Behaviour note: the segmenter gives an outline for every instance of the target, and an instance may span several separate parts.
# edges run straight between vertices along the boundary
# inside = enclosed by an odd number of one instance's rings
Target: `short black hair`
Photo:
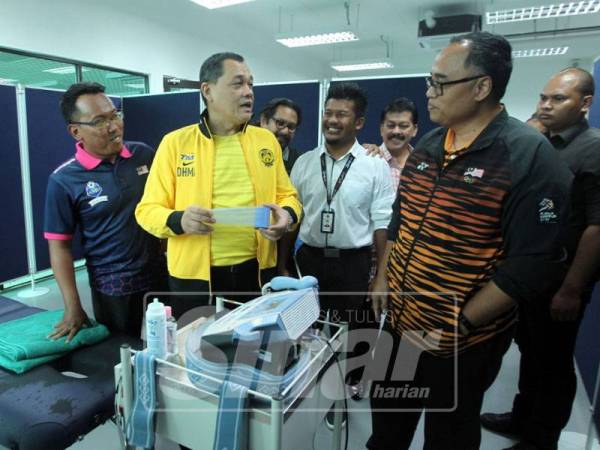
[[[199,75],[199,80],[200,84],[207,82],[215,82],[222,76],[224,71],[223,66],[223,61],[230,59],[242,63],[246,60],[240,55],[232,52],[220,52],[212,55],[204,61],[201,67]],[[203,98],[203,100],[205,95],[201,94]]]
[[[492,88],[491,95],[493,100],[499,102],[504,95],[511,75],[513,66],[512,57],[512,49],[510,44],[503,36],[486,32],[472,32],[470,33],[456,36],[451,39],[450,43],[460,43],[464,41],[468,41],[469,54],[465,61],[465,68],[472,66],[476,67],[484,74],[490,76],[492,83]]]
[[[364,117],[366,113],[368,101],[364,90],[360,88],[358,84],[351,82],[339,82],[330,85],[325,102],[326,103],[331,99],[352,101],[354,105],[354,113],[357,118]]]
[[[397,113],[410,112],[412,117],[412,121],[414,125],[418,125],[418,112],[415,103],[409,99],[405,97],[401,97],[393,100],[384,108],[381,114],[380,119],[380,124],[383,124],[386,118],[387,114],[393,113]]]
[[[82,82],[78,83],[72,84],[62,96],[59,103],[62,115],[67,124],[69,124],[73,121],[73,117],[77,112],[76,102],[79,97],[86,94],[97,94],[105,92],[105,87],[101,84],[94,82]]]
[[[579,80],[578,87],[579,92],[584,96],[594,96],[595,92],[594,78],[591,73],[584,69],[577,67],[568,67],[562,70],[558,73],[571,72],[576,72]]]
[[[274,115],[276,111],[280,106],[287,107],[295,111],[298,119],[297,126],[300,126],[302,119],[302,112],[300,107],[294,102],[290,99],[281,97],[277,97],[272,99],[264,106],[260,112],[259,116],[261,119],[263,118],[267,121],[271,119]]]

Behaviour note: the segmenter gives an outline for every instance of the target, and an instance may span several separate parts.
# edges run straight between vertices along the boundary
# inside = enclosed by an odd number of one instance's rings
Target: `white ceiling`
[[[381,40],[382,35],[391,42],[391,56],[396,68],[391,71],[354,72],[353,76],[367,76],[428,72],[434,56],[434,51],[421,49],[417,43],[417,27],[426,10],[431,10],[438,16],[466,13],[476,13],[484,15],[486,11],[549,4],[552,0],[499,0],[454,2],[437,0],[367,0],[350,2],[349,13],[351,26],[359,35],[360,41],[333,45],[289,49],[274,41],[274,36],[280,32],[299,31],[316,31],[344,27],[347,19],[343,0],[261,0],[216,10],[208,10],[187,0],[102,0],[104,5],[201,39],[209,39],[223,46],[222,50],[236,50],[252,59],[252,55],[277,61],[289,66],[306,79],[317,79],[340,76],[329,67],[330,61],[380,57],[386,56],[386,46]],[[600,53],[600,12],[589,15],[491,26],[483,25],[484,29],[509,36],[514,49],[538,48],[552,46],[570,46],[568,53],[562,57],[537,58],[539,64],[551,64],[561,68],[579,59],[586,68]],[[596,28],[591,32],[575,35],[567,31],[578,28]],[[526,34],[518,39],[510,35]],[[83,0],[91,3],[97,0]]]

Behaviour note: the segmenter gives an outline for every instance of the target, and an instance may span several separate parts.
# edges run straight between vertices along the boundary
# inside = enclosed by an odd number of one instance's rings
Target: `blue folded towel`
[[[155,367],[156,365],[155,356],[145,351],[140,351],[135,354],[134,361],[134,399],[132,411],[127,424],[127,441],[131,445],[148,449],[153,447],[155,438],[154,427],[154,423],[156,404],[156,380]]]

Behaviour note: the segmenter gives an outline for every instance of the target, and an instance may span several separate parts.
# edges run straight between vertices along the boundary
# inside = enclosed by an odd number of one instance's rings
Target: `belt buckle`
[[[324,257],[327,258],[339,258],[340,256],[340,250],[337,248],[324,248]]]

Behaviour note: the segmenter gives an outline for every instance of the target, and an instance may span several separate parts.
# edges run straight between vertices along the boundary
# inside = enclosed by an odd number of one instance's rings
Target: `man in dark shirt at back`
[[[536,309],[529,304],[523,305],[516,337],[521,353],[519,392],[515,397],[512,412],[500,414],[483,414],[481,420],[484,427],[497,432],[520,436],[521,442],[512,448],[516,450],[556,449],[561,431],[568,422],[576,390],[576,378],[573,356],[578,330],[600,268],[600,130],[589,126],[585,117],[592,103],[594,92],[594,80],[587,71],[577,68],[568,68],[560,72],[548,81],[541,94],[538,106],[538,119],[548,129],[547,137],[574,174],[571,211],[568,229],[569,269],[560,287],[550,300]]]
[[[259,126],[270,130],[276,137],[281,147],[286,173],[290,174],[294,164],[300,155],[298,150],[290,146],[297,130],[301,123],[302,119],[302,112],[299,106],[289,98],[273,98],[264,106],[260,113]]]

